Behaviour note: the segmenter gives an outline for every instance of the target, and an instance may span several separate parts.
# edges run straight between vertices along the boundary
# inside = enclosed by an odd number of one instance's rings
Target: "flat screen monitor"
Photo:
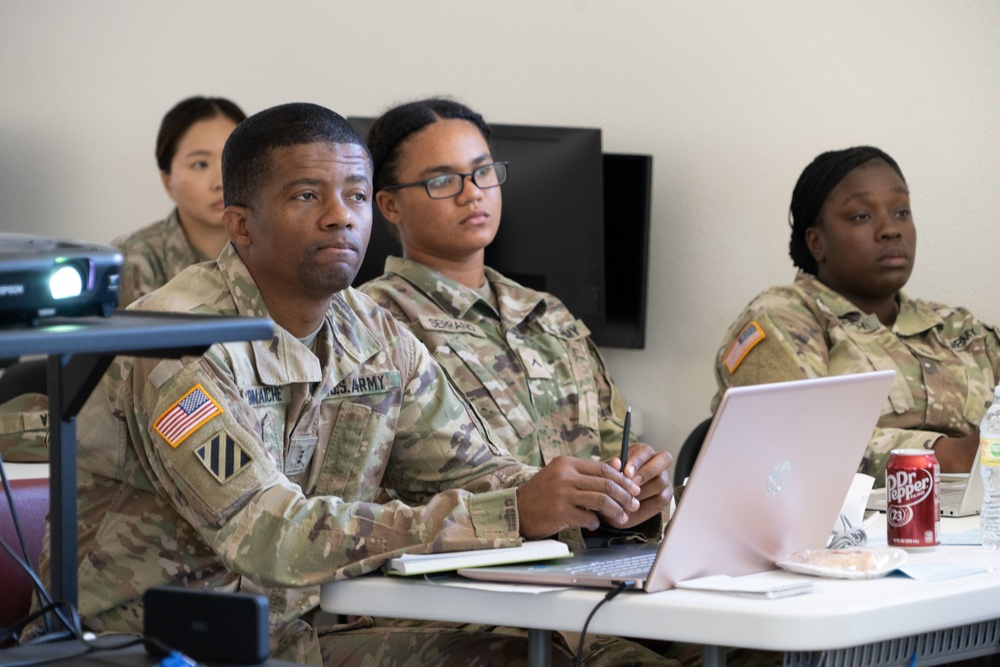
[[[603,160],[605,286],[606,304],[605,321],[592,331],[592,337],[599,346],[644,349],[647,291],[652,184],[652,156],[647,154],[604,153]]]
[[[557,295],[574,315],[586,323],[597,345],[643,347],[646,266],[645,241],[648,235],[649,156],[603,155],[600,129],[492,124],[491,150],[494,158],[510,162],[508,179],[503,188],[503,213],[497,237],[486,250],[486,264],[521,284]],[[400,244],[375,205],[371,240],[354,286],[382,275],[386,256],[402,254]],[[364,138],[374,119],[362,117],[347,118]],[[605,217],[605,191],[610,187],[614,193],[614,219]],[[618,289],[634,290],[641,282],[640,292],[621,295],[607,292],[606,281]],[[643,201],[620,205],[623,198],[631,200],[640,191]],[[607,228],[611,224],[611,248],[605,246]],[[615,318],[607,321],[608,308]],[[609,164],[615,173],[604,173]],[[616,264],[623,259],[628,262],[626,266]]]

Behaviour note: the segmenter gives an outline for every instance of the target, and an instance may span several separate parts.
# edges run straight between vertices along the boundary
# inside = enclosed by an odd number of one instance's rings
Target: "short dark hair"
[[[396,172],[399,156],[398,147],[404,140],[424,127],[442,119],[459,119],[469,121],[475,125],[488,143],[491,135],[490,128],[481,115],[455,100],[444,98],[429,98],[398,105],[385,112],[373,123],[368,133],[367,142],[374,164],[373,184],[375,193],[387,186],[396,184]]]
[[[226,142],[222,159],[224,205],[254,206],[257,195],[269,174],[271,152],[276,148],[316,143],[361,145],[370,161],[370,154],[360,135],[342,116],[322,106],[308,103],[291,103],[268,108],[251,116],[237,127]]]
[[[159,169],[169,175],[179,141],[192,125],[199,121],[219,117],[225,117],[238,124],[247,118],[245,114],[233,101],[219,97],[194,96],[181,101],[168,111],[163,118],[157,135],[155,155]]]
[[[851,171],[873,160],[881,160],[887,163],[905,183],[905,178],[895,160],[882,150],[869,146],[859,146],[841,150],[824,152],[818,156],[805,168],[794,187],[789,214],[791,233],[789,252],[795,266],[815,276],[819,267],[806,244],[806,230],[818,224],[821,210],[830,193]]]

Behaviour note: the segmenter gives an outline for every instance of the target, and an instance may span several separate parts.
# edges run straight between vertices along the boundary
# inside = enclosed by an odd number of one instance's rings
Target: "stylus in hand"
[[[622,441],[620,458],[621,464],[621,468],[620,472],[624,474],[628,455],[630,431],[631,411],[631,407],[629,406],[626,413]]]

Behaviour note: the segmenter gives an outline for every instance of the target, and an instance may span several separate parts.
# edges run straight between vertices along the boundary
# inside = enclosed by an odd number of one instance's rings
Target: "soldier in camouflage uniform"
[[[624,425],[625,405],[588,330],[555,296],[526,288],[484,265],[484,250],[497,231],[501,210],[501,189],[507,165],[493,162],[487,142],[490,130],[480,115],[451,99],[429,99],[404,104],[387,111],[372,125],[367,142],[375,163],[375,194],[383,213],[398,231],[406,259],[388,257],[384,275],[359,287],[419,337],[488,424],[493,437],[522,462],[541,467],[561,456],[577,456],[618,466]],[[635,643],[613,638],[593,638],[583,651],[586,664],[665,664],[664,660]],[[647,503],[664,507],[669,502],[670,483],[665,472],[670,453],[658,452],[632,438],[631,454],[657,460],[665,473],[654,476],[635,458],[629,457]],[[606,529],[588,537],[595,542],[616,538],[659,539],[662,526],[658,516],[626,536]],[[584,548],[578,535],[561,535],[574,549]],[[574,647],[579,637],[566,636]]]
[[[966,310],[910,298],[900,291],[911,273],[915,251],[915,233],[905,181],[893,158],[874,148],[860,147],[822,154],[803,172],[793,196],[791,256],[800,270],[792,286],[774,287],[755,298],[729,329],[715,360],[719,391],[711,405],[715,410],[726,387],[888,369],[896,370],[897,376],[860,469],[884,486],[884,471],[890,451],[897,448],[934,449],[944,471],[968,471],[978,446],[978,426],[1000,377],[1000,334],[995,326],[984,325]]]
[[[560,454],[609,461],[620,455],[625,405],[585,324],[574,317],[556,297],[526,288],[487,267],[483,267],[488,293],[485,297],[419,262],[389,256],[384,275],[359,287],[418,336],[488,423],[497,440],[523,462],[540,467]]]
[[[563,457],[541,470],[520,463],[484,436],[484,428],[420,342],[367,297],[347,287],[357,271],[370,228],[371,162],[362,140],[342,117],[315,105],[295,104],[272,108],[250,118],[236,129],[225,148],[226,225],[232,240],[216,261],[194,266],[132,307],[140,309],[269,317],[277,323],[272,340],[214,345],[204,355],[176,360],[117,358],[79,416],[80,610],[86,625],[100,631],[140,631],[141,594],[156,585],[261,593],[269,598],[273,655],[312,665],[394,665],[469,664],[469,652],[504,662],[524,657],[526,643],[520,638],[451,630],[373,628],[370,618],[331,628],[313,626],[320,584],[369,572],[401,553],[510,546],[572,527],[596,528],[601,521],[623,529],[649,519],[635,498],[641,489],[605,464]]]
[[[37,463],[48,461],[47,435],[48,431],[48,401],[46,395],[28,392],[0,404],[0,453],[4,461]]]
[[[493,162],[487,143],[490,129],[479,114],[452,100],[430,99],[404,104],[384,113],[372,126],[367,140],[375,163],[375,187],[378,204],[400,237],[406,259],[388,257],[384,275],[360,287],[419,337],[489,425],[497,441],[523,462],[541,467],[561,454],[617,462],[623,433],[625,405],[585,324],[574,317],[556,296],[526,288],[484,265],[484,250],[496,234],[501,216],[501,186],[506,174],[506,164]],[[670,491],[666,475],[658,479],[646,478],[650,497]],[[444,174],[443,163],[456,172],[471,168],[471,183],[459,174]],[[405,185],[411,174],[437,178]],[[646,444],[632,447],[632,451],[650,451]],[[450,190],[438,192],[437,180]],[[669,452],[657,456],[669,460]]]
[[[222,98],[191,97],[178,103],[164,116],[157,136],[156,157],[165,190],[177,207],[163,220],[114,240],[110,243],[122,251],[124,258],[119,305],[124,307],[143,295],[163,285],[190,265],[216,258],[228,239],[222,221],[221,151],[226,139],[234,127],[246,117],[243,111],[229,100]]]

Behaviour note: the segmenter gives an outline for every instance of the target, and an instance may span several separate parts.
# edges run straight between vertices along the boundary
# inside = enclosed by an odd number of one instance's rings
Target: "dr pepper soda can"
[[[940,466],[932,450],[899,449],[892,451],[886,469],[886,509],[888,546],[911,550],[929,550],[939,545],[940,516],[939,505],[940,483]]]

